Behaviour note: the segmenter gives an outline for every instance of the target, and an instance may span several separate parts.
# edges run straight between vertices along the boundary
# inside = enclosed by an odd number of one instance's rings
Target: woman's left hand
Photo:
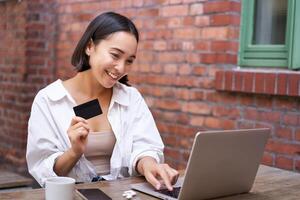
[[[168,190],[172,191],[173,189],[172,185],[176,183],[179,176],[179,175],[178,171],[172,168],[167,164],[158,164],[154,158],[150,157],[143,157],[138,161],[137,165],[137,169],[140,174],[144,175],[147,181],[154,187],[155,187],[158,191],[161,187],[163,183],[168,189]]]

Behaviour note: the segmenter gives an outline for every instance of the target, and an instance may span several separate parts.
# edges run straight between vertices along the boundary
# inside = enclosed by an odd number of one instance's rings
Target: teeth
[[[113,79],[117,79],[118,77],[118,76],[110,72],[108,72],[108,75],[112,77]]]

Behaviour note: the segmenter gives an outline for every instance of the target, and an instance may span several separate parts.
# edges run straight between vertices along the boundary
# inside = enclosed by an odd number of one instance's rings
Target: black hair
[[[92,40],[96,46],[101,40],[108,38],[107,37],[111,34],[119,31],[123,31],[128,32],[133,34],[138,42],[139,40],[139,34],[137,29],[132,21],[126,17],[117,13],[111,12],[106,12],[99,15],[91,21],[86,30],[79,41],[72,55],[71,64],[75,67],[78,72],[82,72],[91,68],[89,64],[89,57],[86,55],[85,50],[89,42]],[[129,86],[127,74],[118,81]]]

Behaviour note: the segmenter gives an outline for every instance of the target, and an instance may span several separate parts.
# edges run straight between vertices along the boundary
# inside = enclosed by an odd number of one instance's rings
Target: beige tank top
[[[88,136],[87,146],[86,147],[84,155],[95,167],[96,169],[96,173],[99,175],[105,175],[110,174],[110,160],[112,153],[116,140],[113,132],[90,132]]]

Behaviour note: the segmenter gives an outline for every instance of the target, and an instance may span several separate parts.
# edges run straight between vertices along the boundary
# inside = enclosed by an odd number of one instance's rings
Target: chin
[[[103,87],[109,89],[113,87],[116,83],[117,81],[113,83],[106,83],[102,84]]]

